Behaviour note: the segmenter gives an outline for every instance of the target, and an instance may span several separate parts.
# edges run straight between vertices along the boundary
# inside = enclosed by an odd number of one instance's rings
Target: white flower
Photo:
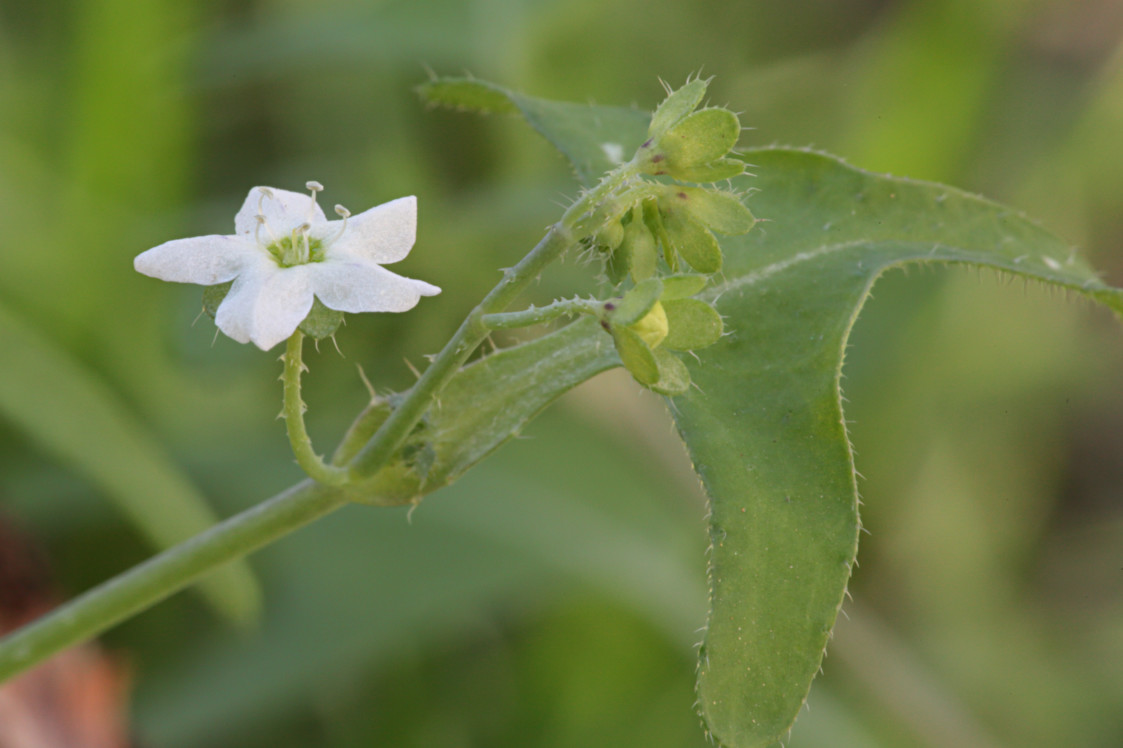
[[[324,189],[318,182],[308,182],[309,195],[265,187],[253,188],[235,217],[235,235],[213,235],[168,241],[139,255],[133,263],[138,272],[167,281],[212,285],[234,281],[214,318],[219,330],[240,343],[252,342],[265,351],[289,337],[309,314],[315,297],[328,308],[344,312],[402,312],[413,308],[422,296],[438,295],[440,289],[422,281],[402,277],[380,266],[405,259],[416,239],[416,197],[402,197],[353,216],[342,205],[334,207],[341,220],[328,221],[316,201],[316,193]]]

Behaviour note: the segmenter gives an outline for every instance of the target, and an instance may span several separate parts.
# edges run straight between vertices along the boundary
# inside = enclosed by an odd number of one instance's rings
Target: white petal
[[[170,241],[148,250],[135,258],[134,267],[140,273],[167,281],[211,285],[227,282],[239,274],[243,268],[254,263],[262,251],[253,243],[236,236],[209,235]]]
[[[425,282],[403,277],[369,262],[327,262],[305,265],[313,274],[313,291],[323,304],[332,309],[351,313],[366,312],[402,312],[413,308],[422,296],[432,296],[440,293],[440,289]]]
[[[283,269],[266,259],[266,264],[259,265],[252,271],[239,276],[216,312],[215,322],[221,331],[238,342],[252,342],[263,350],[268,350],[291,335],[308,314],[313,303],[312,276],[306,271],[312,266],[306,265]]]
[[[296,228],[306,222],[316,225],[326,222],[326,217],[321,209],[308,193],[298,193],[280,189],[265,187],[256,187],[251,189],[241,208],[235,216],[235,230],[238,235],[253,238],[258,226],[257,214],[264,214],[268,228],[279,239],[288,235]],[[271,243],[269,231],[263,226],[260,230],[261,241],[265,244]],[[262,190],[267,190],[271,196],[263,196]]]
[[[328,254],[342,257],[363,258],[381,264],[387,264],[399,261],[406,257],[416,241],[417,205],[416,196],[407,196],[375,207],[347,219],[346,228],[338,239],[332,242],[328,248]],[[331,221],[312,230],[315,236],[322,239],[331,239],[340,231],[343,221]]]

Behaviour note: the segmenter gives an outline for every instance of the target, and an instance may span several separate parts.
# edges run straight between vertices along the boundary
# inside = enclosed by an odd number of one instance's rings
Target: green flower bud
[[[625,262],[633,278],[637,283],[650,278],[654,276],[657,268],[656,240],[643,219],[643,209],[640,205],[632,210],[632,219],[624,228],[624,237],[622,248],[625,252]]]
[[[622,283],[628,274],[630,263],[628,248],[623,244],[609,253],[605,259],[605,274],[612,285],[616,286]]]
[[[720,338],[723,332],[723,323],[721,317],[713,307],[698,299],[684,298],[683,299],[667,300],[661,304],[668,327],[668,332],[662,341],[663,346],[672,350],[685,351],[703,348],[713,344]]]
[[[744,170],[736,161],[724,158],[736,144],[741,130],[739,120],[733,112],[723,108],[711,108],[695,112],[683,118],[658,137],[647,142],[641,147],[644,157],[643,164],[646,172],[655,175],[664,174],[687,181],[714,181],[735,176]]]
[[[625,233],[624,228],[619,220],[612,220],[600,228],[597,232],[594,240],[596,245],[611,250],[615,250],[621,244],[624,239]]]
[[[656,240],[662,245],[665,259],[672,272],[678,269],[677,259],[663,223],[659,205],[656,200],[645,200],[642,206],[644,222]]]

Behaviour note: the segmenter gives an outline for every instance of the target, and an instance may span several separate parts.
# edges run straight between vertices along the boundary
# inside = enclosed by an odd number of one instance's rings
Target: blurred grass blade
[[[1009,209],[944,186],[874,175],[808,151],[766,148],[745,154],[758,177],[742,179],[739,188],[755,187],[752,208],[771,221],[767,230],[725,240],[725,281],[710,292],[732,333],[698,354],[702,364],[691,368],[699,388],[676,400],[676,421],[711,500],[711,616],[700,656],[699,705],[718,743],[739,748],[770,745],[786,734],[806,698],[843,597],[857,548],[859,523],[855,474],[840,402],[840,374],[847,337],[874,281],[888,268],[914,263],[964,263],[1016,274],[1068,289],[1123,311],[1123,293],[1105,286],[1068,246]]]
[[[550,142],[570,161],[580,182],[587,186],[596,182],[602,174],[629,159],[645,138],[650,115],[634,109],[586,105],[551,101],[525,96],[488,82],[462,78],[437,78],[417,87],[421,98],[427,103],[465,111],[484,113],[520,113],[530,125]]]
[[[0,306],[0,348],[6,352],[0,367],[0,413],[52,456],[71,467],[97,485],[139,531],[159,550],[184,540],[214,524],[216,517],[192,485],[155,445],[157,441],[92,374],[7,310]],[[222,568],[201,583],[202,592],[219,613],[237,623],[248,623],[259,614],[261,591],[251,571],[243,561]]]

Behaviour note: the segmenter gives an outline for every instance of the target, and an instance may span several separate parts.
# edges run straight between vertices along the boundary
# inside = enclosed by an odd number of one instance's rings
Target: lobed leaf
[[[481,112],[520,113],[530,125],[550,142],[570,161],[580,182],[585,185],[593,185],[603,173],[628,160],[645,138],[650,115],[634,109],[585,105],[544,100],[526,96],[488,82],[459,78],[439,78],[422,85],[417,89],[423,100],[430,104]]]
[[[824,155],[800,150],[768,149],[746,153],[758,176],[737,186],[757,188],[753,209],[770,220],[769,229],[725,240],[725,281],[709,292],[732,333],[698,354],[702,363],[691,370],[698,387],[676,400],[676,422],[710,498],[710,557],[711,613],[700,656],[698,687],[700,709],[719,744],[741,748],[769,745],[787,732],[805,699],[842,601],[857,548],[859,521],[853,462],[840,404],[840,373],[847,336],[875,280],[888,268],[915,263],[965,263],[993,268],[1064,287],[1123,311],[1122,292],[1106,287],[1070,248],[1012,210],[948,187],[871,174]]]
[[[840,402],[840,374],[847,337],[874,281],[889,268],[918,263],[955,263],[986,267],[1055,285],[1104,304],[1123,316],[1123,292],[1104,285],[1071,248],[1012,210],[948,187],[872,174],[807,150],[768,148],[745,153],[757,176],[743,176],[744,162],[727,158],[680,178],[701,182],[732,177],[738,191],[753,189],[752,212],[770,220],[768,229],[723,239],[724,279],[702,298],[714,302],[730,333],[700,352],[691,370],[660,347],[653,357],[661,379],[651,388],[675,395],[675,421],[709,497],[711,611],[699,656],[698,707],[717,743],[730,748],[769,746],[786,736],[807,695],[842,601],[856,553],[859,525],[855,473]],[[570,119],[562,129],[526,118],[565,152],[600,119],[601,108],[566,109],[567,115],[590,120],[583,126]],[[648,226],[666,244],[670,232],[645,204]],[[686,253],[694,269],[710,272],[713,253]],[[632,131],[597,130],[599,137],[627,139]]]

